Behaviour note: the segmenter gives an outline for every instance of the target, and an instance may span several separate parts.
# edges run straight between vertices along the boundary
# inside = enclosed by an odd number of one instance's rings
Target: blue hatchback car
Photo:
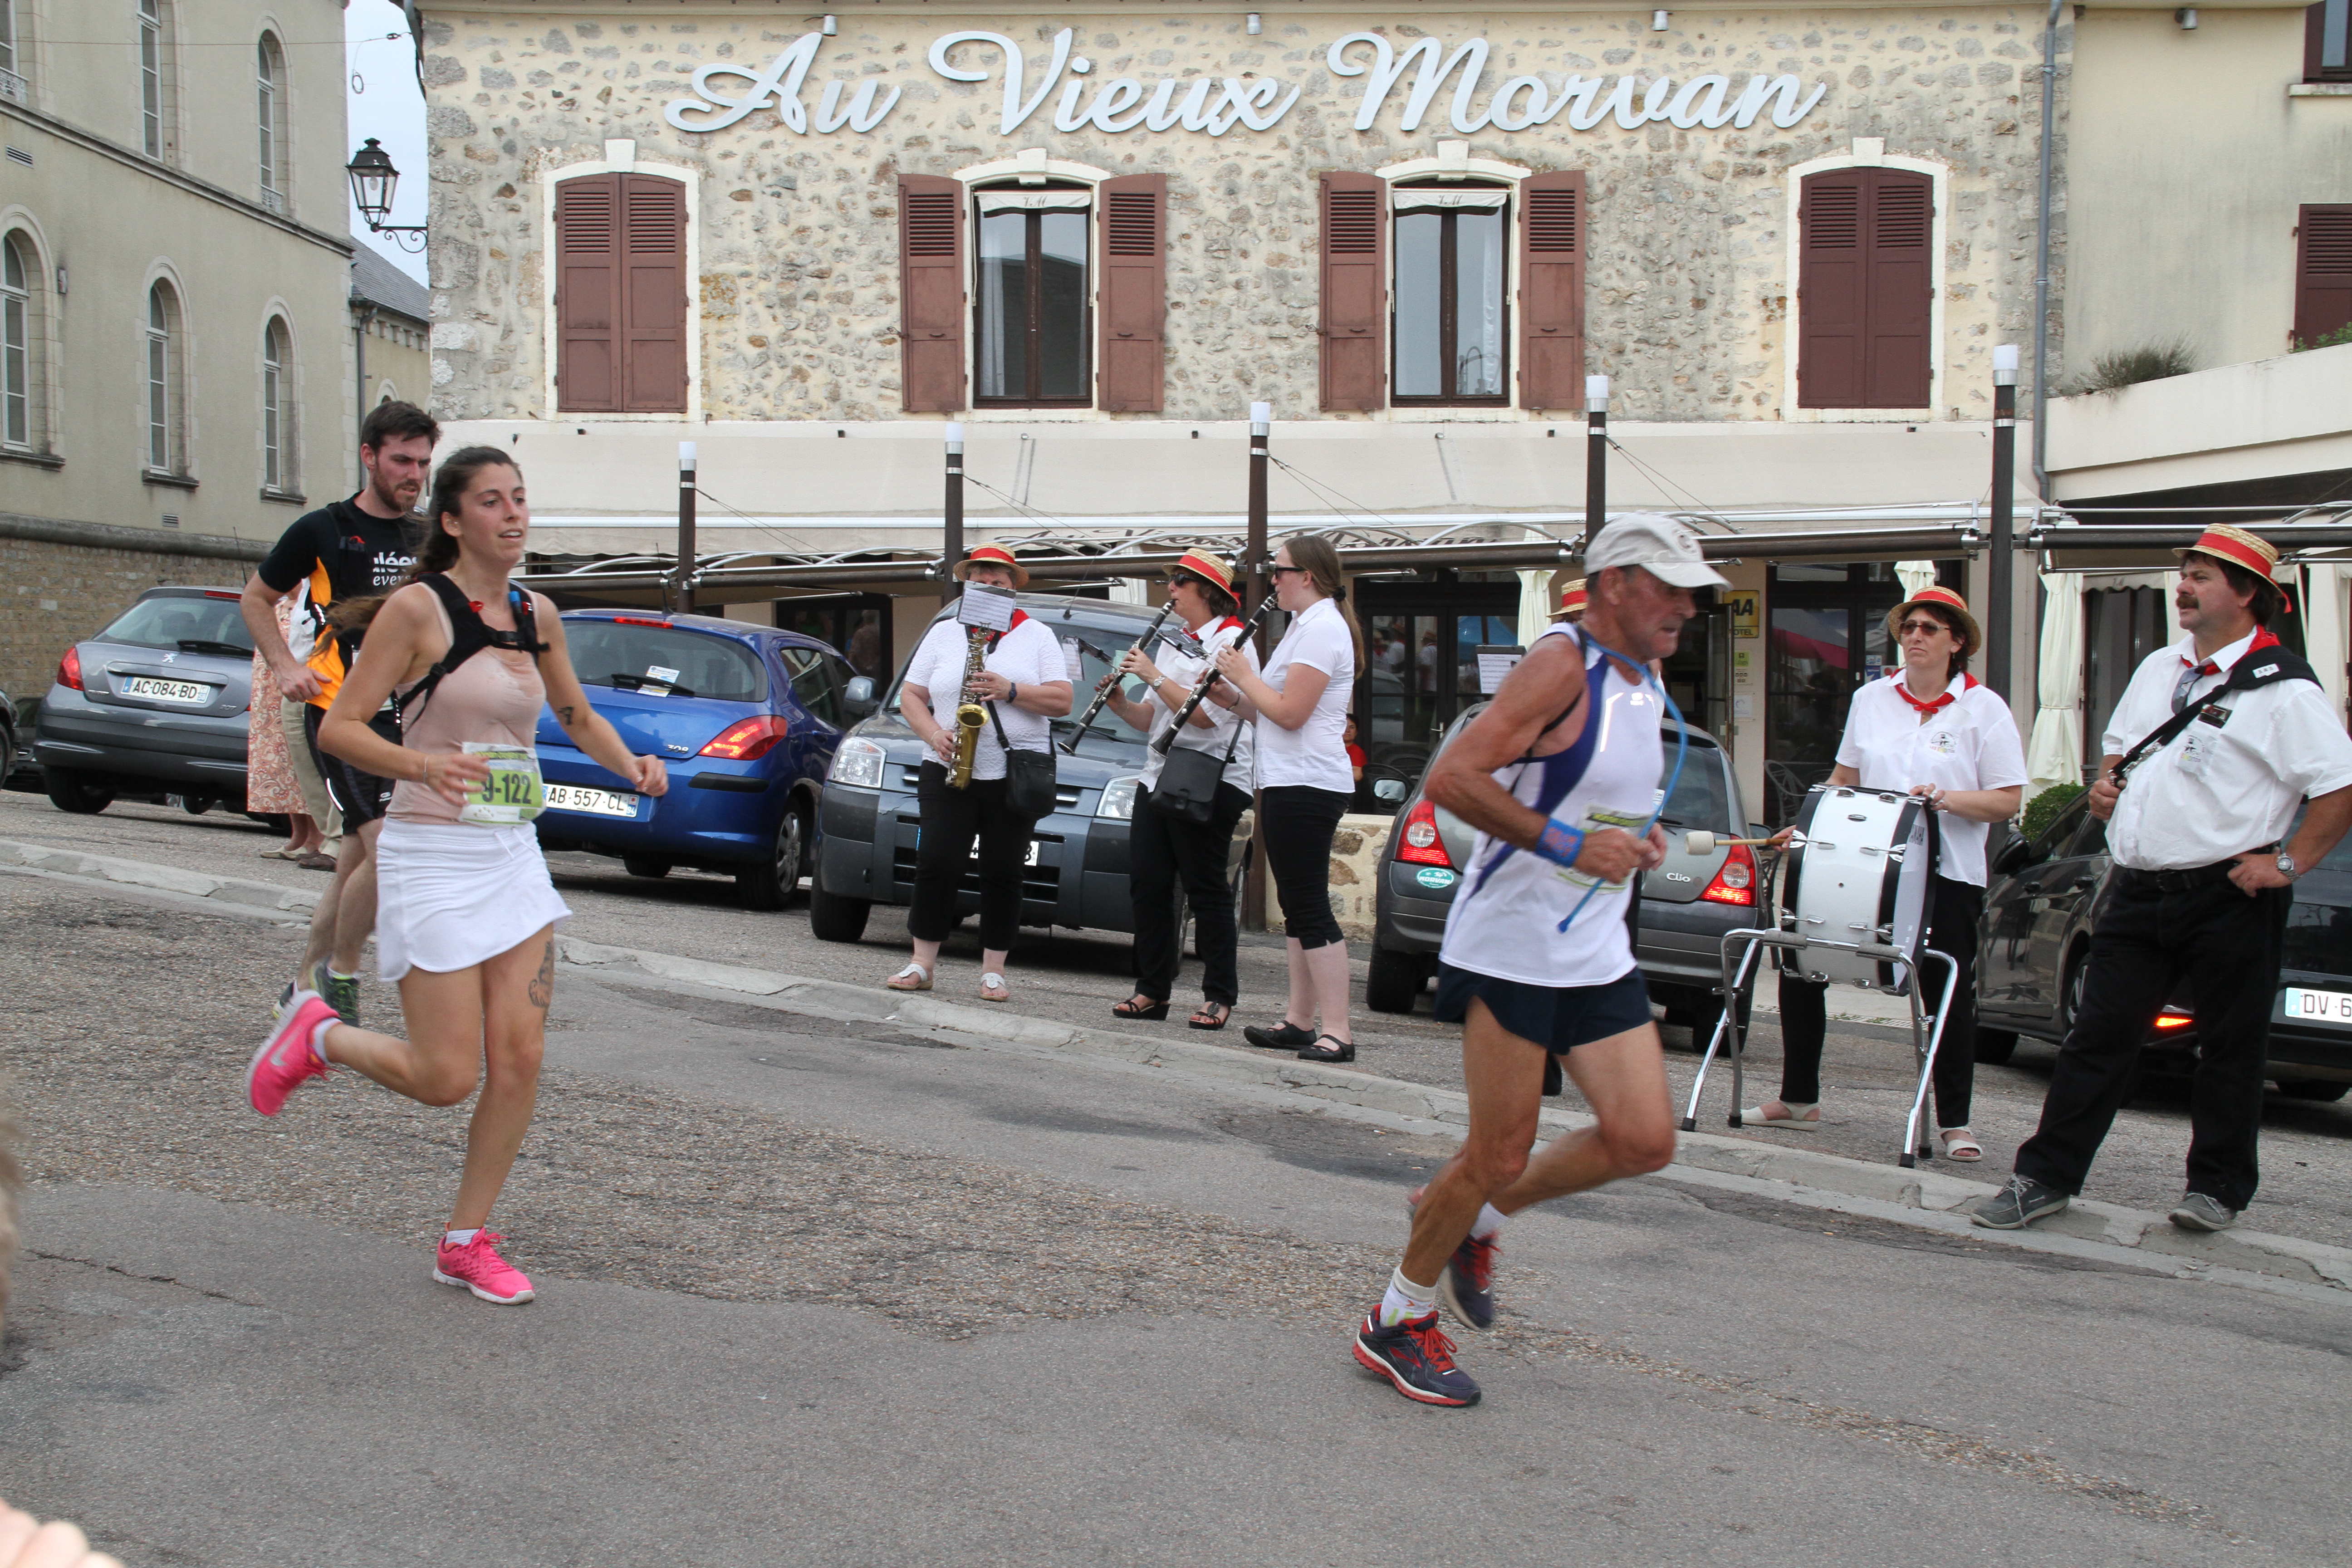
[[[548,711],[535,735],[547,795],[537,830],[543,847],[618,857],[632,875],[659,879],[679,865],[735,876],[746,905],[773,910],[791,904],[811,860],[823,784],[844,727],[873,710],[845,694],[853,671],[835,649],[802,635],[723,618],[593,608],[565,612],[562,616],[572,661],[591,702],[634,752],[661,757],[668,766],[670,791],[661,797],[644,796],[573,746]]]

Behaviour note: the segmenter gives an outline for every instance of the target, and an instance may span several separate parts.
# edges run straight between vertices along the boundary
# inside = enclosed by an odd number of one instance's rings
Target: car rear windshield
[[[1694,734],[1680,775],[1661,815],[1662,824],[1719,833],[1738,828],[1731,820],[1731,802],[1721,753],[1717,747]],[[1661,736],[1664,752],[1661,786],[1673,775],[1677,746],[1672,731]]]
[[[237,599],[174,595],[140,600],[100,635],[99,640],[109,643],[227,656],[253,655],[254,641],[241,616]]]
[[[761,662],[750,647],[730,639],[653,622],[590,617],[566,618],[563,624],[572,662],[582,684],[666,695],[750,702],[765,700],[765,685]]]

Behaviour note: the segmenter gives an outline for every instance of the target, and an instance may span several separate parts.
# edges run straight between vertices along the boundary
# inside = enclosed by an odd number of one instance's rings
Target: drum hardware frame
[[[1919,1156],[1934,1158],[1935,1150],[1925,1139],[1924,1115],[1935,1062],[1958,979],[1958,964],[1948,955],[1925,946],[1915,955],[1881,942],[1842,942],[1774,928],[1756,927],[1726,932],[1721,941],[1725,1005],[1694,1080],[1681,1130],[1694,1132],[1700,1101],[1710,1068],[1728,1035],[1734,1093],[1727,1124],[1736,1130],[1743,1125],[1745,1025],[1740,1022],[1742,994],[1749,984],[1755,956],[1765,948],[1801,952],[1812,946],[1828,948],[1899,966],[1903,978],[1898,994],[1909,998],[1913,1042],[1918,1079],[1906,1119],[1899,1166],[1913,1169]],[[1922,1014],[1918,963],[1930,958],[1939,961],[1946,969],[1939,1004],[1933,1014]],[[1731,956],[1735,944],[1745,944],[1736,972]]]

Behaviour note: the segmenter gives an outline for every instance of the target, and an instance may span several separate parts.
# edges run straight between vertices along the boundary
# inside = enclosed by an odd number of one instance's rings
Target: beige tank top
[[[544,684],[532,656],[492,647],[481,649],[443,679],[404,734],[404,746],[414,751],[445,752],[459,750],[466,741],[533,748],[536,726],[546,699]],[[388,814],[394,819],[448,824],[459,822],[459,805],[417,781],[397,781]],[[433,603],[446,630],[455,638],[446,611],[436,597]]]

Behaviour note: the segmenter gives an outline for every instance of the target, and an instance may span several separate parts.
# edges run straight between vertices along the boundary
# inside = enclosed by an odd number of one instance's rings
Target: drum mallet
[[[1695,856],[1710,856],[1717,847],[1730,846],[1775,847],[1774,838],[1721,837],[1707,830],[1692,830],[1684,835],[1684,843],[1686,853]]]

